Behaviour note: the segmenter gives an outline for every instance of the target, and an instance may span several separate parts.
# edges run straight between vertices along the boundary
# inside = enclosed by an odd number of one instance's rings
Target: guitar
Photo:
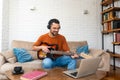
[[[48,46],[50,46],[50,48],[47,48],[51,51],[48,53],[47,53],[41,50],[38,51],[37,54],[38,59],[42,59],[41,60],[47,57],[50,57],[51,59],[55,59],[55,58],[54,54],[61,55],[73,55],[77,53],[69,52],[70,53],[62,51],[57,51],[58,47],[58,45],[56,44],[51,44],[45,43],[41,43],[41,45]],[[80,54],[76,54],[79,56],[80,56]]]
[[[58,51],[58,45],[56,44],[50,44],[43,42],[42,41],[41,45],[48,46],[50,46],[50,48],[47,48],[51,51],[48,53],[47,53],[41,50],[38,51],[37,54],[38,59],[42,59],[41,60],[47,57],[50,57],[51,59],[55,59],[55,58],[54,54],[61,55],[66,55],[70,56],[76,54],[81,57],[86,59],[91,58],[93,57],[89,55],[88,55],[83,52],[81,53],[67,52],[62,51]]]
[[[79,56],[81,56],[81,54],[79,54],[71,52],[58,51],[54,50],[51,48],[49,49],[51,49],[49,53],[47,53],[43,51],[42,50],[38,51],[37,55],[40,60],[41,58],[41,60],[47,57],[50,57],[51,59],[55,59],[54,54],[61,55],[68,55],[68,56],[76,54]]]

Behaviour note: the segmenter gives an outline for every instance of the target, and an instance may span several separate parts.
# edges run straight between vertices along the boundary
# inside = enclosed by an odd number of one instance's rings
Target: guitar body
[[[53,53],[52,55],[51,53],[46,53],[41,50],[40,49],[37,53],[37,57],[42,60],[43,59],[47,57],[52,58],[50,59],[54,59]],[[57,50],[58,49],[58,45],[56,44],[51,44],[45,43],[41,43],[42,46],[50,46],[50,48],[47,48],[51,51],[52,50]]]
[[[47,57],[46,53],[45,53],[41,50],[37,52],[37,57],[42,60],[43,59]]]

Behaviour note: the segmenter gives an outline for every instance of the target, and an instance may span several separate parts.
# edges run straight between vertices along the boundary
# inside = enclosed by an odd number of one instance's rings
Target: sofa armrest
[[[93,48],[89,49],[89,55],[93,56],[94,57],[98,57],[104,54],[105,51],[101,49],[91,49]]]
[[[0,54],[0,67],[6,62],[4,56],[2,56],[1,52]]]
[[[106,52],[105,51],[103,55],[101,55],[102,59],[102,61],[104,64],[102,68],[102,70],[107,71],[109,72],[110,70],[110,54]],[[99,70],[101,70],[100,68]]]
[[[106,71],[110,71],[110,54],[104,51],[105,50],[97,49],[90,49],[89,51],[91,56],[96,57],[98,56],[102,58],[102,59],[99,66],[100,66],[98,70]]]

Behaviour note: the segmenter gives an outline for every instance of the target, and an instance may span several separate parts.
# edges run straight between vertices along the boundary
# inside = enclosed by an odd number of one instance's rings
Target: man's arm
[[[71,55],[71,58],[78,58],[80,56],[76,54],[73,55]],[[69,53],[71,52],[69,51],[65,51]]]
[[[41,35],[34,44],[33,43],[32,50],[37,51],[42,50],[42,46],[40,45],[41,43]]]
[[[34,46],[33,45],[32,50],[37,51],[42,50],[42,47],[40,46]]]
[[[64,38],[63,43],[64,41],[63,48],[67,50],[66,52],[70,53],[70,48],[69,48],[66,40],[64,36],[63,40]],[[71,54],[71,58],[76,58],[80,57],[76,54],[72,55]]]
[[[33,45],[32,50],[38,51],[41,50],[47,53],[48,51],[49,53],[49,49],[47,49],[51,47],[49,46],[34,46]]]

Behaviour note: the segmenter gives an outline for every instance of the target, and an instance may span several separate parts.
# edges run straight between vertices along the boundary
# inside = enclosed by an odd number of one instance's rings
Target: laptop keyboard
[[[74,72],[69,74],[72,74],[70,75],[77,76],[77,73],[79,72]]]

